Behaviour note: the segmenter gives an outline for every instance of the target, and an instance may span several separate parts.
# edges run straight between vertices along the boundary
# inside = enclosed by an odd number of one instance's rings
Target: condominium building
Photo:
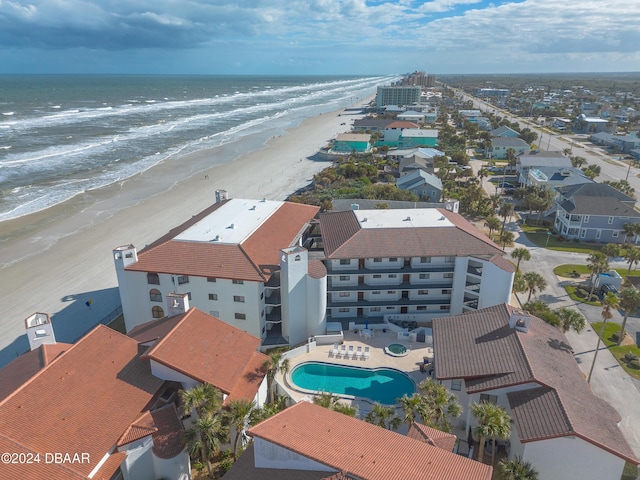
[[[514,273],[514,265],[503,258],[504,252],[494,243],[458,214],[441,208],[430,209],[358,210],[320,214],[320,224],[327,274],[327,320],[360,323],[371,321],[381,321],[384,317],[428,322],[435,317],[465,312],[509,301]]]
[[[376,104],[376,108],[380,109],[381,108],[388,105],[405,106],[410,106],[419,103],[421,98],[421,86],[377,86]]]
[[[315,284],[323,280],[323,266],[320,261],[306,262],[307,251],[302,246],[308,238],[309,222],[317,213],[319,207],[280,201],[223,199],[139,251],[132,245],[117,246],[113,253],[127,332],[138,325],[166,316],[164,301],[169,293],[187,294],[191,305],[261,339],[264,345],[295,343],[306,340],[308,334],[324,333],[324,305],[321,300],[322,286]],[[313,286],[313,292],[320,292],[313,311],[306,311],[307,283]],[[308,324],[313,317],[315,325]]]

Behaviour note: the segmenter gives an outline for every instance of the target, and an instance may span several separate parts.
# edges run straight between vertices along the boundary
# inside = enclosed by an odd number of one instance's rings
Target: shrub
[[[612,341],[617,343],[620,336],[619,332],[614,332],[611,336],[610,338],[611,340]]]
[[[625,355],[625,360],[629,361],[629,362],[640,359],[637,355],[632,352],[627,352]]]
[[[632,360],[628,363],[631,368],[640,370],[640,359],[634,359],[636,360]]]
[[[587,301],[592,302],[598,302],[599,300],[598,296],[596,294],[592,294]]]

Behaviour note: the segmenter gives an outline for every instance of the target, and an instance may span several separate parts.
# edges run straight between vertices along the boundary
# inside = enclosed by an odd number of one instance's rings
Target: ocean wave
[[[15,112],[11,112],[13,111],[9,112],[2,112],[2,115],[7,116],[13,116]]]

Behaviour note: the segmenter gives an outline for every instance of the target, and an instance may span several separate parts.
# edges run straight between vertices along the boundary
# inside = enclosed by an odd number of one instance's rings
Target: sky
[[[419,70],[436,74],[590,72],[640,72],[640,0],[439,0],[425,1],[403,0],[137,0],[0,0],[0,73],[211,74],[268,74],[359,75],[398,74]]]

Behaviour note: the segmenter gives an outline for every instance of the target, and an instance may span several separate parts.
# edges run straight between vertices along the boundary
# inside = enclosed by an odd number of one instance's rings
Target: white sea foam
[[[10,116],[14,115],[14,112],[2,112],[2,115],[6,116]]]

